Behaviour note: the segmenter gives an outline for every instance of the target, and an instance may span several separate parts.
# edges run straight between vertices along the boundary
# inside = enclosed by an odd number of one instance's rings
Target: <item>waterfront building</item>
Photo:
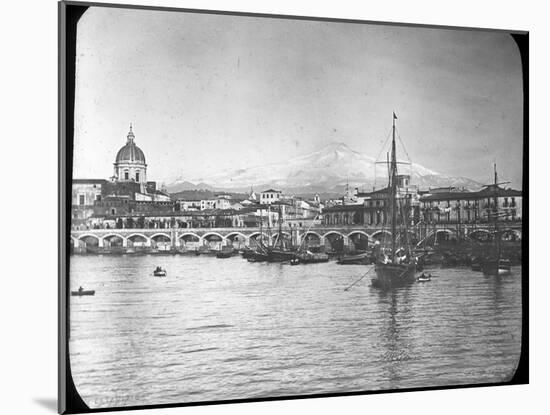
[[[495,221],[502,222],[517,222],[522,220],[522,191],[491,185],[477,191],[471,191],[454,187],[436,188],[425,191],[419,191],[407,181],[405,176],[402,182],[403,186],[398,188],[398,196],[411,226],[421,223],[437,225],[442,224],[487,224]],[[328,225],[334,225],[363,224],[369,226],[386,226],[389,222],[388,188],[384,188],[370,192],[355,192],[357,203],[351,204],[331,205],[323,209],[323,224]]]
[[[135,144],[135,136],[131,126],[127,135],[125,144],[116,154],[114,165],[114,173],[110,180],[100,179],[73,179],[72,186],[72,227],[84,227],[96,226],[100,216],[105,215],[110,216],[138,212],[142,213],[160,211],[173,210],[173,204],[169,195],[164,191],[157,189],[156,182],[147,180],[147,166],[144,152]]]
[[[495,222],[507,222],[520,221],[522,217],[522,192],[518,190],[503,188],[497,185],[489,185],[478,191],[470,191],[453,187],[431,189],[420,196],[420,202],[423,219],[426,223],[441,223],[456,224],[465,223],[470,224]]]
[[[341,205],[334,205],[323,210],[323,224],[327,226],[334,225],[360,225],[364,224],[365,212],[365,208],[364,204],[343,204]]]
[[[102,197],[102,191],[103,187],[107,181],[103,179],[74,179],[72,185],[72,221],[76,224],[82,224],[92,216],[94,212],[94,205],[96,201],[101,201]]]

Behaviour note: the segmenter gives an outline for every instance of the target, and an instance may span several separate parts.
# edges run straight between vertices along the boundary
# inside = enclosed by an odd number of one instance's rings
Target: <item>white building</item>
[[[215,208],[216,206],[217,199],[211,199],[207,200],[201,200],[200,203],[200,209],[201,211],[206,210],[210,210]]]
[[[282,197],[282,191],[274,190],[275,189],[270,189],[268,190],[262,191],[260,194],[260,203],[269,205],[275,202],[278,202]]]
[[[190,200],[178,199],[177,202],[180,211],[197,211],[201,210],[201,201],[199,200]]]

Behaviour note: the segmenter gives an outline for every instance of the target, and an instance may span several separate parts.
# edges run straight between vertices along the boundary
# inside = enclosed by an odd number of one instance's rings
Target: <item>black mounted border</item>
[[[58,5],[58,150],[59,157],[58,176],[59,193],[58,198],[58,340],[58,412],[63,414],[163,408],[253,402],[316,398],[449,389],[525,384],[529,383],[529,180],[529,33],[525,31],[386,22],[347,19],[222,11],[216,10],[173,8],[119,4],[61,1]],[[395,390],[348,392],[264,398],[225,400],[185,403],[99,408],[89,408],[81,398],[73,382],[68,352],[69,336],[69,291],[68,282],[70,259],[71,192],[72,186],[74,126],[75,66],[77,30],[77,22],[89,7],[118,8],[238,16],[277,19],[303,20],[360,24],[367,24],[477,31],[485,31],[507,33],[512,36],[518,46],[522,62],[524,103],[523,108],[523,172],[522,273],[522,340],[520,357],[516,371],[512,379],[506,382],[434,387],[411,388]]]

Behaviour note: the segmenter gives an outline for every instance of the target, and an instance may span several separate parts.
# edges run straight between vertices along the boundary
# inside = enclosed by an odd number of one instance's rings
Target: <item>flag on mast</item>
[[[393,114],[393,118],[394,120],[398,118],[397,117],[394,111]]]

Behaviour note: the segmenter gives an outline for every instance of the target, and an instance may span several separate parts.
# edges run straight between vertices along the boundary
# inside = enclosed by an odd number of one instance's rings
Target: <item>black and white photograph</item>
[[[66,114],[73,126],[66,134],[67,158],[66,273],[60,277],[65,290],[67,381],[87,408],[98,409],[187,404],[526,383],[526,220],[526,82],[527,32],[230,13],[90,5],[76,19],[73,94]]]

